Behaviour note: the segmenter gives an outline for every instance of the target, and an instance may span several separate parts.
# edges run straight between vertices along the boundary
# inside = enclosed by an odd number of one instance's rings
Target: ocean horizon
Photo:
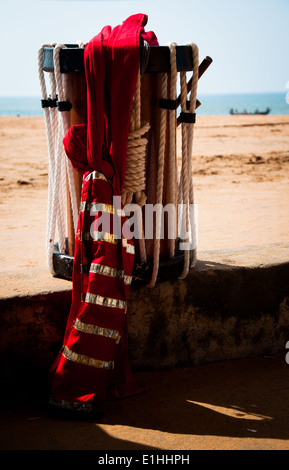
[[[285,115],[289,114],[289,104],[286,100],[286,92],[274,92],[270,93],[251,93],[229,94],[198,94],[198,99],[202,104],[196,111],[197,115],[229,115],[230,108],[242,113],[245,109],[249,113],[253,113],[257,110],[261,112],[269,108],[271,115]],[[0,96],[0,116],[43,116],[44,114],[41,105],[41,97],[35,96]]]

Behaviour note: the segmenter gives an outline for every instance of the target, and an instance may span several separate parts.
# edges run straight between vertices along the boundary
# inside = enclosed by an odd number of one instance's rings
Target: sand
[[[193,155],[195,204],[198,204],[198,250],[234,249],[243,248],[249,245],[264,245],[270,243],[287,243],[289,230],[289,116],[231,116],[199,116],[195,125]],[[0,117],[0,251],[0,272],[14,271],[37,267],[46,267],[45,242],[47,214],[48,158],[44,117]]]

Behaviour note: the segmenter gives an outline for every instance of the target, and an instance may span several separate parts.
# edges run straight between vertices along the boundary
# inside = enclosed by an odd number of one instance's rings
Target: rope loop
[[[124,190],[128,193],[135,193],[139,191],[144,191],[146,186],[145,169],[146,171],[146,150],[148,139],[144,135],[149,131],[150,127],[149,123],[145,123],[142,127],[136,130],[130,132],[128,138],[127,158],[126,165],[126,171],[124,185]],[[143,197],[141,200],[143,206]]]

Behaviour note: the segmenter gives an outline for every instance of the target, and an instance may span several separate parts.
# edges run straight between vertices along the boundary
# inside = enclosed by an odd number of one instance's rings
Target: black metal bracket
[[[179,250],[179,245],[180,241],[178,238],[176,253],[174,258],[163,261],[160,261],[157,279],[157,283],[176,279],[182,274],[184,263],[184,252]],[[72,281],[74,257],[67,254],[59,252],[58,245],[57,242],[54,246],[53,259],[53,265],[56,276]],[[151,278],[153,267],[153,263],[141,263],[135,262],[132,274],[132,285],[144,284],[149,282]],[[191,264],[196,258],[196,249],[190,251]]]

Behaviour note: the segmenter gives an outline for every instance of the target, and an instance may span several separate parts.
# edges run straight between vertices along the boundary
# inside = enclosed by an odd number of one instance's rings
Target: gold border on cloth
[[[80,240],[93,241],[102,241],[114,244],[116,244],[121,241],[123,246],[129,254],[135,254],[135,250],[134,245],[128,243],[128,240],[125,238],[120,239],[117,235],[108,233],[108,232],[93,231],[89,232],[83,232],[79,231],[78,233],[77,231],[77,236],[79,236]]]
[[[135,250],[134,245],[128,243],[128,240],[125,238],[123,238],[122,241],[123,247],[126,248],[127,253],[131,254],[135,254]]]
[[[118,209],[116,210],[114,206],[109,204],[101,203],[86,203],[86,201],[81,201],[80,206],[80,212],[82,212],[86,210],[89,211],[93,211],[93,213],[99,212],[103,212],[108,213],[114,215],[116,214],[116,212],[119,217],[126,217],[126,215],[123,209]]]
[[[50,398],[49,403],[54,406],[74,411],[90,412],[93,410],[92,403],[80,402],[71,401],[65,400],[59,400],[54,398]]]
[[[120,333],[116,330],[114,330],[97,326],[92,324],[87,324],[82,322],[78,319],[76,319],[73,325],[73,327],[77,330],[81,332],[98,335],[102,336],[116,340],[116,344],[118,344],[120,340],[121,337]]]
[[[117,268],[113,268],[95,263],[91,263],[90,267],[89,272],[97,274],[124,279],[124,283],[127,285],[130,285],[132,281],[132,276],[125,275],[124,270],[118,270]]]
[[[62,353],[65,358],[79,364],[91,366],[97,368],[105,369],[109,369],[110,370],[114,368],[114,362],[112,361],[105,361],[97,359],[71,351],[71,350],[64,346]]]
[[[83,301],[87,303],[91,303],[106,307],[110,307],[114,308],[125,309],[127,308],[127,302],[122,300],[107,297],[103,297],[99,295],[93,294],[89,292],[83,294],[84,299]]]
[[[103,241],[108,243],[117,244],[119,239],[115,234],[111,234],[107,232],[93,231],[89,232],[83,232],[81,233],[83,241],[84,240]]]
[[[101,180],[108,181],[106,177],[98,171],[94,170],[85,177],[85,181],[89,181],[91,179],[95,180],[99,179]]]

